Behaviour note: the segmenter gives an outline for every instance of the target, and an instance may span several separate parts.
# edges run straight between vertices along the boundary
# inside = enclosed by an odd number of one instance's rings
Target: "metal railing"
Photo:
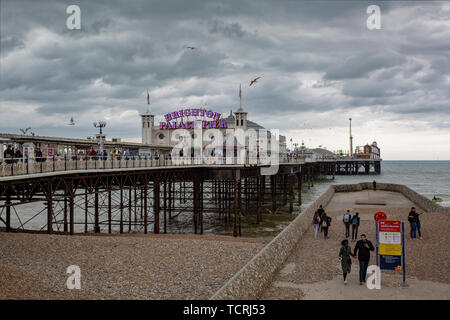
[[[63,156],[51,156],[53,157],[21,158],[14,158],[0,159],[0,177],[4,177],[66,171],[74,171],[123,169],[142,168],[165,167],[187,166],[216,165],[267,165],[285,163],[304,163],[305,159],[298,158],[280,159],[277,163],[271,158],[248,157],[244,159],[233,157],[189,157],[173,159],[166,157],[134,156],[118,156],[114,157],[94,156],[76,156],[71,157]]]

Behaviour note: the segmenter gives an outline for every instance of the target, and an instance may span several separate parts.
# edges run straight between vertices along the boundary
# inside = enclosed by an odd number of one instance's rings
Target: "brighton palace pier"
[[[74,234],[79,233],[170,232],[172,223],[177,220],[188,221],[194,233],[203,233],[204,223],[219,222],[229,227],[234,236],[241,235],[241,221],[260,223],[269,210],[275,213],[284,208],[290,212],[299,212],[302,202],[302,189],[312,187],[315,179],[342,174],[351,174],[380,172],[380,159],[343,159],[306,152],[295,158],[286,156],[286,138],[280,135],[266,134],[270,144],[277,143],[278,154],[270,154],[270,163],[265,160],[269,152],[260,149],[255,162],[250,162],[246,143],[229,147],[225,144],[205,153],[220,161],[207,163],[193,150],[190,161],[175,162],[169,155],[178,141],[171,136],[179,129],[187,129],[195,138],[196,130],[215,129],[226,135],[234,130],[265,129],[260,125],[248,120],[247,113],[241,108],[225,117],[219,113],[201,108],[184,108],[164,115],[160,123],[156,124],[154,115],[149,112],[142,114],[142,143],[130,143],[115,139],[107,140],[103,133],[96,134],[95,138],[85,139],[8,134],[0,134],[1,155],[0,162],[0,229],[9,232],[41,232],[63,234]],[[19,158],[4,158],[4,150],[9,145],[20,151]],[[225,157],[232,159],[243,152],[245,161],[223,161]],[[106,151],[106,155],[89,155],[93,149]],[[34,156],[38,147],[43,157]]]

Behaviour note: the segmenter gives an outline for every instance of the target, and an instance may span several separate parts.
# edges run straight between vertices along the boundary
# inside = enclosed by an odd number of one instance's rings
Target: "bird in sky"
[[[191,46],[185,46],[185,48],[192,50],[196,50],[198,48]]]
[[[70,123],[69,121],[68,125],[73,125],[71,126],[75,125],[74,119],[72,116],[70,119]]]
[[[258,81],[261,77],[262,76],[258,77],[252,80],[251,81],[249,86],[251,86]]]
[[[29,127],[25,129],[19,129],[22,133],[24,135],[32,128],[30,127]]]

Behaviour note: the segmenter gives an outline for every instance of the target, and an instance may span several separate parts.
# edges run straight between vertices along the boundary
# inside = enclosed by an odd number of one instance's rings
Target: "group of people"
[[[320,232],[323,232],[324,236],[324,240],[328,238],[328,230],[331,224],[332,218],[326,214],[325,210],[323,208],[321,204],[318,209],[315,213],[313,218],[314,230],[314,235],[316,239],[320,228]]]
[[[328,231],[331,224],[332,218],[326,214],[326,213],[321,204],[318,209],[315,213],[313,217],[314,233],[314,237],[317,238],[319,231],[324,233],[324,239],[328,239]],[[352,230],[352,242],[357,240],[358,229],[360,224],[360,219],[358,211],[352,216],[349,209],[343,216],[343,221],[345,228],[345,235],[347,239],[350,235],[350,225]]]
[[[356,242],[353,253],[349,245],[349,241],[347,240],[350,236],[350,225],[352,228],[351,242],[356,241],[360,222],[359,212],[357,212],[352,216],[349,209],[343,216],[343,221],[345,228],[345,239],[341,241],[341,248],[339,252],[339,256],[343,273],[344,284],[347,285],[347,276],[351,270],[352,258],[357,258],[359,262],[359,274],[360,286],[366,281],[367,270],[370,259],[370,251],[374,251],[374,247],[371,241],[368,240],[365,234],[361,234],[361,239]],[[376,187],[374,180],[374,191]]]
[[[352,226],[352,232],[351,241],[356,241],[360,220],[359,213],[357,212],[352,216],[349,209],[343,216],[343,221],[345,228],[345,239],[341,241],[341,247],[339,253],[339,257],[343,273],[344,284],[347,285],[347,275],[351,272],[352,258],[356,259],[357,258],[359,262],[359,274],[360,286],[366,281],[367,270],[370,259],[370,252],[375,250],[374,246],[371,241],[368,240],[365,234],[361,234],[360,239],[357,241],[353,250],[349,247],[350,226]],[[408,215],[408,220],[411,226],[410,233],[411,240],[417,239],[417,235],[422,240],[420,216],[422,214],[417,212],[415,207],[412,207]],[[319,226],[322,227],[321,221],[331,221],[331,217],[327,216],[322,206],[320,206],[316,212],[313,219],[314,227],[314,236],[317,237]],[[325,238],[327,238],[329,224],[331,223],[327,222],[324,230]]]
[[[366,281],[367,269],[369,264],[370,258],[370,251],[374,251],[375,249],[371,241],[367,239],[365,234],[361,234],[361,239],[357,241],[353,251],[353,253],[349,245],[349,241],[346,239],[342,240],[341,245],[342,245],[339,252],[339,256],[343,273],[344,284],[347,285],[347,275],[351,272],[352,258],[357,258],[359,262],[359,274],[360,286]]]
[[[421,239],[422,239],[421,226],[420,217],[418,217],[422,214],[417,212],[415,207],[412,207],[411,210],[408,215],[408,220],[410,223],[410,236],[411,240],[417,240],[417,232],[419,237]]]
[[[15,149],[10,145],[8,145],[6,150],[5,148],[4,152],[3,157],[6,163],[9,164],[16,162],[21,158],[23,158],[22,152],[18,149],[19,148]]]
[[[370,251],[374,251],[374,247],[371,241],[367,239],[365,234],[361,234],[360,239],[357,241],[353,250],[349,247],[350,227],[352,231],[351,238],[352,242],[357,240],[360,221],[359,213],[357,211],[353,216],[348,209],[343,216],[343,222],[345,229],[345,239],[341,241],[341,247],[339,252],[339,256],[343,273],[344,283],[346,286],[347,282],[347,275],[351,272],[352,258],[358,259],[360,272],[359,274],[360,286],[366,281],[367,270],[370,259]],[[328,239],[328,231],[331,224],[332,218],[327,215],[322,205],[321,204],[313,216],[314,233],[314,237],[317,238],[319,230],[324,233],[324,238]]]

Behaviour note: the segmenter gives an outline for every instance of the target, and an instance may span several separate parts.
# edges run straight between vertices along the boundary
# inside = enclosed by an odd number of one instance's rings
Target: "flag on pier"
[[[242,106],[242,96],[241,85],[240,83],[239,91],[240,105],[241,108]]]
[[[148,90],[147,91],[147,100],[148,106],[150,103],[150,98]]]

